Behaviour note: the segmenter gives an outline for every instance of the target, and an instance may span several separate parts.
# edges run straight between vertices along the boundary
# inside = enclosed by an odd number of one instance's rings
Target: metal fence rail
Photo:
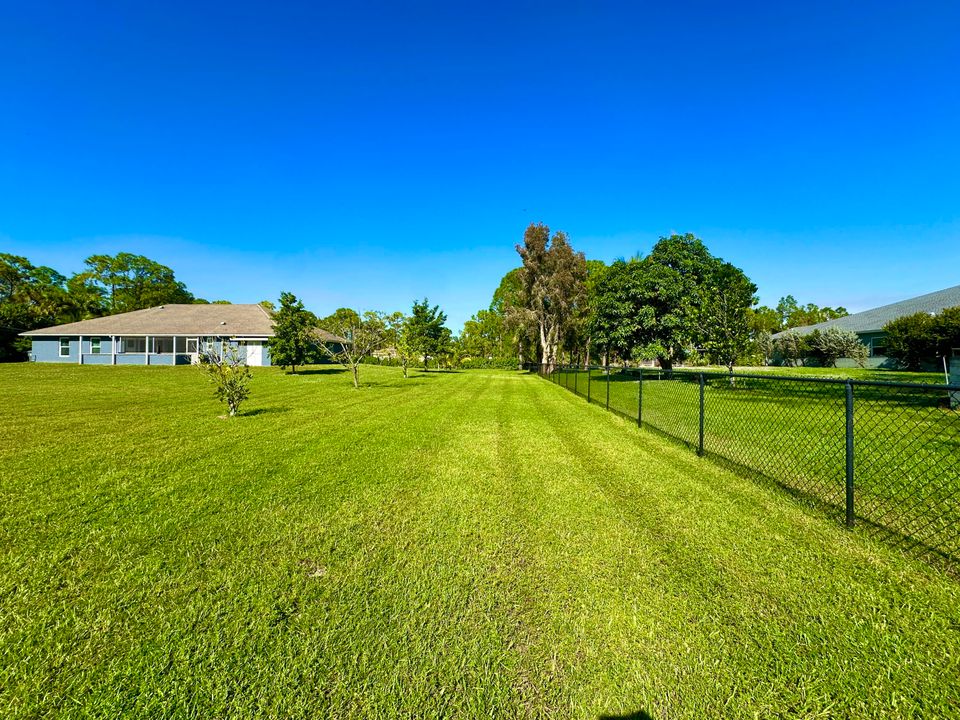
[[[748,473],[763,476],[843,517],[849,527],[859,524],[880,531],[960,569],[960,387],[905,383],[632,368],[559,366],[552,369],[534,366],[545,378],[618,414],[684,443],[702,455],[713,457]]]

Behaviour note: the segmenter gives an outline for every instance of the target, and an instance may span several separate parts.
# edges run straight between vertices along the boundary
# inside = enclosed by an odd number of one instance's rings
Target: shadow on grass
[[[712,451],[707,451],[703,456],[714,463],[738,475],[785,494],[822,516],[834,522],[843,521],[845,509],[840,499],[832,500],[812,491],[798,487],[755,468]],[[858,511],[855,515],[855,527],[854,531],[875,537],[912,558],[926,563],[955,578],[960,579],[960,558],[863,515]],[[696,451],[696,444],[645,422],[642,429]],[[836,493],[842,491],[838,486]]]
[[[346,368],[338,367],[326,367],[322,368],[314,368],[299,370],[293,374],[300,375],[332,375],[341,374],[347,372]]]
[[[283,407],[276,407],[258,408],[248,411],[240,413],[240,416],[245,417],[256,416],[266,414],[290,412],[291,408],[285,406]]]
[[[605,714],[598,716],[598,720],[653,720],[652,716],[642,709],[635,712],[624,714],[619,714],[615,715],[611,714]]]

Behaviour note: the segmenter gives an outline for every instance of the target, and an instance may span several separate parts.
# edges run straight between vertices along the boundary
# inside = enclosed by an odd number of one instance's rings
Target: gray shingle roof
[[[273,336],[273,324],[270,314],[258,304],[171,304],[146,309],[123,313],[24,332],[23,336],[76,335],[92,336],[101,335],[217,335],[262,337]]]
[[[350,342],[349,340],[319,328],[314,328],[311,332],[312,336],[317,340],[327,343],[333,343],[346,344]]]
[[[927,313],[938,313],[946,308],[960,306],[960,285],[945,289],[847,316],[813,325],[793,328],[792,331],[805,335],[817,330],[824,330],[831,327],[835,327],[859,333],[879,332],[889,322],[897,318],[922,312]]]

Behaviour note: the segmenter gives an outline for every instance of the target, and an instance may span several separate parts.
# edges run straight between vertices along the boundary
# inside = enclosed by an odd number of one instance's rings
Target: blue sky
[[[960,283],[960,6],[956,3],[420,3],[88,3],[2,3],[0,11],[0,248],[70,273],[92,252],[137,251],[167,264],[200,296],[252,303],[292,289],[321,315],[343,305],[364,309],[402,310],[424,294],[447,310],[453,329],[487,303],[501,276],[518,263],[513,247],[531,220],[568,231],[576,248],[604,261],[649,251],[658,236],[687,231],[700,235],[714,253],[746,269],[769,305],[788,292],[800,300],[859,309]]]

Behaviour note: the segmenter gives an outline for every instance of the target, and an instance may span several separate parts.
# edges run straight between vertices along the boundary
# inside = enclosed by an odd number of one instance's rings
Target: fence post
[[[609,410],[610,400],[610,371],[609,362],[608,362],[605,369],[606,371],[606,409]]]
[[[587,401],[589,405],[591,398],[591,377],[592,373],[591,373],[589,365],[586,367],[588,378]]]
[[[699,375],[699,441],[697,455],[704,456],[704,428],[705,406],[705,385],[702,371]]]
[[[846,383],[845,412],[845,466],[846,526],[851,529],[855,523],[854,506],[854,401],[853,382],[848,379]]]
[[[638,427],[642,427],[642,396],[643,374],[643,370],[641,366],[639,369],[638,396]]]

